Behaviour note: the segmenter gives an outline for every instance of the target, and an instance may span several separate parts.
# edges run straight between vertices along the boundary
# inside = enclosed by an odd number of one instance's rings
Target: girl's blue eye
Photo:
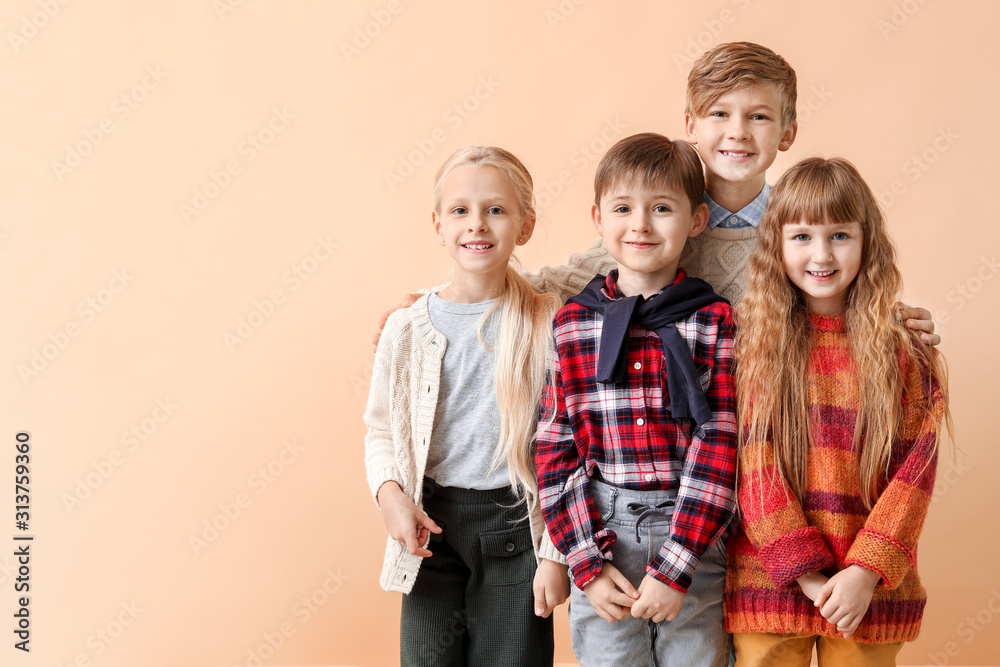
[[[452,212],[458,215],[463,215],[467,213],[469,211],[463,207],[456,207]]]
[[[809,240],[809,236],[807,234],[801,233],[802,234],[797,234],[793,239],[793,240],[798,241],[805,241]]]
[[[843,232],[839,232],[834,235],[834,239],[840,241],[848,240],[850,237],[847,233]]]
[[[489,208],[488,213],[495,215],[498,215],[503,213],[503,209],[497,206],[496,206]]]

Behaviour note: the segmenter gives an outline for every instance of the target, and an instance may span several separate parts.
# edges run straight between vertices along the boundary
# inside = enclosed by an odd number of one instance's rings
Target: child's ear
[[[536,221],[536,214],[534,209],[529,209],[528,213],[524,216],[519,236],[517,240],[517,245],[524,245],[532,236]]]
[[[436,237],[437,236],[443,243],[443,239],[441,231],[441,223],[437,216],[436,211],[432,211],[431,216],[432,224],[432,228]]]
[[[599,206],[595,203],[592,207],[592,218],[595,228],[599,235],[603,237],[603,225],[601,219],[601,214]]]
[[[797,121],[791,124],[784,132],[778,147],[780,151],[787,151],[793,144],[797,134]]]
[[[693,223],[691,230],[688,235],[689,239],[697,236],[704,230],[707,225],[709,217],[709,209],[706,203],[702,202],[695,210],[692,217]]]
[[[690,113],[685,113],[685,126],[688,142],[693,145],[697,145],[696,118]]]

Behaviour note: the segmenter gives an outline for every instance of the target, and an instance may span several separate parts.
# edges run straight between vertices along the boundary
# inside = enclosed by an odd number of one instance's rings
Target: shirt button
[[[507,552],[513,552],[515,548],[515,544],[512,542],[508,542],[505,544],[505,548]]]
[[[733,224],[737,224],[739,223],[739,219],[735,216],[733,216],[732,218],[731,216],[730,222]]]
[[[651,474],[646,474],[645,476],[645,480],[648,481],[652,481],[653,479],[653,475]]]
[[[642,365],[640,362],[635,362],[634,367],[637,370],[641,369]]]
[[[643,418],[638,418],[636,422],[637,425],[641,426],[645,423]]]

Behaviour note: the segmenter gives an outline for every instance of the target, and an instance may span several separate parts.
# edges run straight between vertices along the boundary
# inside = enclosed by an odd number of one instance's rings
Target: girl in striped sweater
[[[882,211],[856,169],[846,160],[810,158],[790,169],[774,187],[759,229],[759,242],[749,262],[747,290],[740,305],[735,349],[741,426],[738,493],[743,523],[729,544],[726,595],[727,628],[734,634],[737,667],[764,665],[808,665],[815,645],[820,666],[893,665],[903,642],[917,637],[926,597],[915,567],[917,543],[930,500],[936,468],[938,430],[948,413],[943,361],[898,321],[895,308],[903,285]]]

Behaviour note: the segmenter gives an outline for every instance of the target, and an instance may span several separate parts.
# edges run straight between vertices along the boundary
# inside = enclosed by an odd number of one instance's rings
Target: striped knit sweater
[[[860,492],[858,460],[852,446],[858,400],[856,368],[850,353],[843,318],[810,315],[812,347],[808,368],[808,392],[813,443],[807,455],[807,496],[801,505],[779,479],[773,464],[773,452],[765,450],[762,462],[742,453],[738,494],[743,524],[729,543],[725,601],[727,629],[733,633],[787,633],[838,636],[835,626],[828,623],[796,584],[796,578],[807,572],[818,570],[829,576],[854,563],[882,575],[867,612],[852,640],[883,644],[916,639],[927,597],[916,569],[917,543],[930,500],[936,468],[936,437],[943,409],[942,391],[932,377],[916,362],[906,364],[903,424],[891,458],[890,473],[871,512],[864,507]]]

